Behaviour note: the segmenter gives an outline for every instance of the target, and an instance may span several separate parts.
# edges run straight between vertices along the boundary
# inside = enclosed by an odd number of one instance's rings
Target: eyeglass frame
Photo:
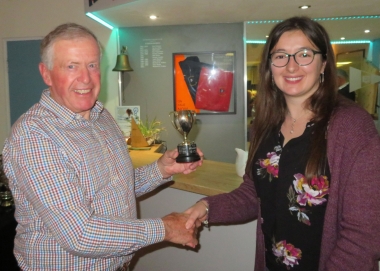
[[[302,66],[307,66],[311,64],[314,60],[316,54],[320,54],[323,55],[323,52],[319,51],[316,51],[312,49],[301,49],[293,54],[289,54],[284,52],[274,52],[270,54],[269,55],[269,59],[272,65],[275,67],[281,68],[287,66],[290,60],[290,57],[293,57],[294,60],[297,65]],[[305,50],[309,50],[313,52],[313,58],[310,63],[303,65],[299,64],[295,58],[296,54],[297,54],[302,51],[307,51]],[[272,55],[277,53],[282,53],[286,55],[287,57],[287,62],[285,65],[281,66],[276,66],[272,61]]]

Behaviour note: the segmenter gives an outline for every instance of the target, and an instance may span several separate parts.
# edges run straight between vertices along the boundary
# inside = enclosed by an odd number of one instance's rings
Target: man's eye
[[[69,65],[68,67],[69,69],[73,69],[74,67],[74,65]]]

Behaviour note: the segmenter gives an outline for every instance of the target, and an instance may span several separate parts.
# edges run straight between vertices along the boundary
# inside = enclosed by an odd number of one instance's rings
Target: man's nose
[[[90,82],[91,79],[89,70],[86,68],[82,68],[84,69],[81,69],[80,73],[79,78],[78,78],[80,82],[82,82],[86,84]]]

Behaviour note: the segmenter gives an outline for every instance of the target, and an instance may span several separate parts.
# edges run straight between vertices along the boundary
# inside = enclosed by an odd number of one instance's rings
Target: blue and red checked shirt
[[[113,118],[100,102],[97,102],[91,111],[90,120],[86,120],[81,116],[56,103],[50,96],[50,92],[46,89],[42,94],[41,100],[30,109],[13,125],[11,134],[7,140],[3,151],[5,171],[15,200],[16,208],[15,216],[18,223],[14,249],[15,255],[22,270],[115,270],[126,262],[129,262],[136,251],[145,246],[162,241],[166,235],[162,219],[137,219],[135,198],[152,190],[171,179],[163,179],[156,162],[134,170],[122,133]]]

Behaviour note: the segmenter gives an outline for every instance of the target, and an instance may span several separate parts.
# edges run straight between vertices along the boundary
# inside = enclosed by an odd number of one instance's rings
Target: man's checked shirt
[[[99,101],[91,111],[91,120],[87,120],[56,103],[50,96],[50,91],[44,90],[40,102],[36,104],[13,125],[11,135],[6,141],[3,152],[5,171],[9,180],[16,206],[15,218],[18,222],[14,253],[22,270],[115,270],[130,260],[135,252],[142,247],[162,241],[166,235],[162,219],[137,219],[135,198],[152,190],[171,179],[163,179],[156,162],[134,170],[123,135],[113,118]]]

